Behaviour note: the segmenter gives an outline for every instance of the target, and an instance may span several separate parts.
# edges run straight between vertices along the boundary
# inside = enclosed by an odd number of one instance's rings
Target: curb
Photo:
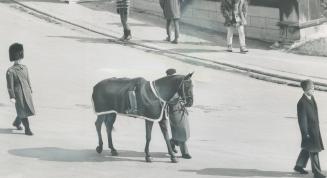
[[[279,84],[296,87],[300,87],[300,83],[302,79],[266,72],[261,70],[253,69],[232,64],[216,61],[211,59],[196,57],[176,52],[169,50],[165,50],[155,47],[138,43],[131,41],[123,42],[121,43],[124,45],[128,44],[137,47],[145,48],[147,52],[158,53],[175,59],[180,61],[198,65],[210,68],[228,71],[232,71],[238,73],[244,74],[252,78],[265,81],[274,83]],[[119,37],[114,36],[109,34],[98,31],[84,26],[55,16],[47,13],[26,5],[15,0],[9,0],[12,2],[19,5],[43,15],[64,23],[86,30],[90,32],[102,35],[110,38],[115,40],[119,40]],[[327,83],[315,82],[316,90],[327,92]]]

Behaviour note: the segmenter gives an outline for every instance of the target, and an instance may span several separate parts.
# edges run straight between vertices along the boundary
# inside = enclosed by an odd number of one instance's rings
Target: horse
[[[101,131],[102,123],[105,123],[108,140],[108,146],[111,151],[111,156],[117,156],[118,152],[115,148],[112,139],[112,134],[113,126],[116,120],[117,114],[125,115],[135,117],[139,117],[145,119],[146,133],[145,156],[145,162],[152,162],[152,158],[150,154],[149,148],[153,123],[158,122],[165,140],[172,164],[178,162],[175,156],[170,143],[167,127],[167,112],[166,114],[167,102],[176,97],[180,97],[184,104],[184,107],[191,107],[193,104],[193,86],[191,78],[194,73],[190,73],[186,75],[174,75],[163,77],[152,82],[147,81],[143,78],[130,79],[122,78],[111,78],[101,81],[94,86],[92,96],[93,105],[97,116],[95,124],[98,137],[98,145],[95,150],[100,154],[103,150],[103,144]],[[129,87],[135,88],[138,104],[139,112],[138,116],[126,114],[123,109],[124,103],[122,104],[126,97],[127,93],[121,92],[124,88],[131,88]]]

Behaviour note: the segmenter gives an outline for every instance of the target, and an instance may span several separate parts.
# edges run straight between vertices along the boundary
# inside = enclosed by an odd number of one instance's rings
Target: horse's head
[[[182,99],[185,104],[186,107],[191,107],[193,104],[193,86],[191,78],[192,78],[193,73],[190,73],[185,76],[183,75],[172,75],[161,78],[155,81],[154,80],[156,90],[159,92],[160,97],[166,101],[168,101],[172,99],[176,94]]]
[[[193,86],[192,81],[191,79],[194,72],[187,74],[182,80],[179,87],[177,92],[184,102],[186,107],[191,107],[193,104]]]

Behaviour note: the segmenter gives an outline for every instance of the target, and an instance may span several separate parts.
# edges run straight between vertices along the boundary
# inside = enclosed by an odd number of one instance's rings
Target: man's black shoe
[[[308,174],[308,172],[301,167],[297,166],[294,167],[294,171],[295,171],[301,174]]]

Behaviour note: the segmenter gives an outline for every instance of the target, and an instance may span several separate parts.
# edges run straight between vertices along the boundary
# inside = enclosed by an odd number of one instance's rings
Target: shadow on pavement
[[[118,150],[119,155],[114,157],[110,155],[110,152],[105,151],[101,154],[96,153],[96,151],[88,149],[84,150],[69,149],[53,147],[41,147],[39,148],[30,148],[16,149],[12,149],[8,151],[11,154],[16,156],[32,158],[36,158],[40,160],[50,161],[63,162],[97,162],[116,161],[120,161],[143,162],[146,160],[142,159],[131,159],[134,158],[145,158],[145,153],[141,152],[122,150]],[[166,162],[170,161],[169,157],[167,157],[165,153],[161,153],[157,152],[158,153],[151,153],[154,158],[167,158]],[[154,162],[160,162],[155,160],[154,160]]]
[[[0,134],[13,134],[24,135],[23,131],[22,133],[18,132],[19,131],[17,129],[11,128],[0,128]],[[17,132],[15,132],[16,130]]]
[[[226,50],[220,50],[204,49],[189,49],[181,48],[178,48],[174,49],[169,49],[172,51],[180,53],[207,53],[211,52],[213,53],[222,52],[226,52]]]
[[[80,42],[91,43],[100,43],[104,44],[113,43],[114,41],[115,40],[110,40],[106,38],[93,38],[89,37],[75,36],[49,36],[47,37],[54,38],[62,38],[75,40]]]
[[[267,171],[255,169],[244,169],[224,168],[205,168],[207,169],[195,170],[181,170],[179,171],[186,172],[194,172],[200,175],[208,175],[219,176],[238,177],[310,177],[309,175],[305,176],[299,174],[294,172],[290,172],[272,171]]]

